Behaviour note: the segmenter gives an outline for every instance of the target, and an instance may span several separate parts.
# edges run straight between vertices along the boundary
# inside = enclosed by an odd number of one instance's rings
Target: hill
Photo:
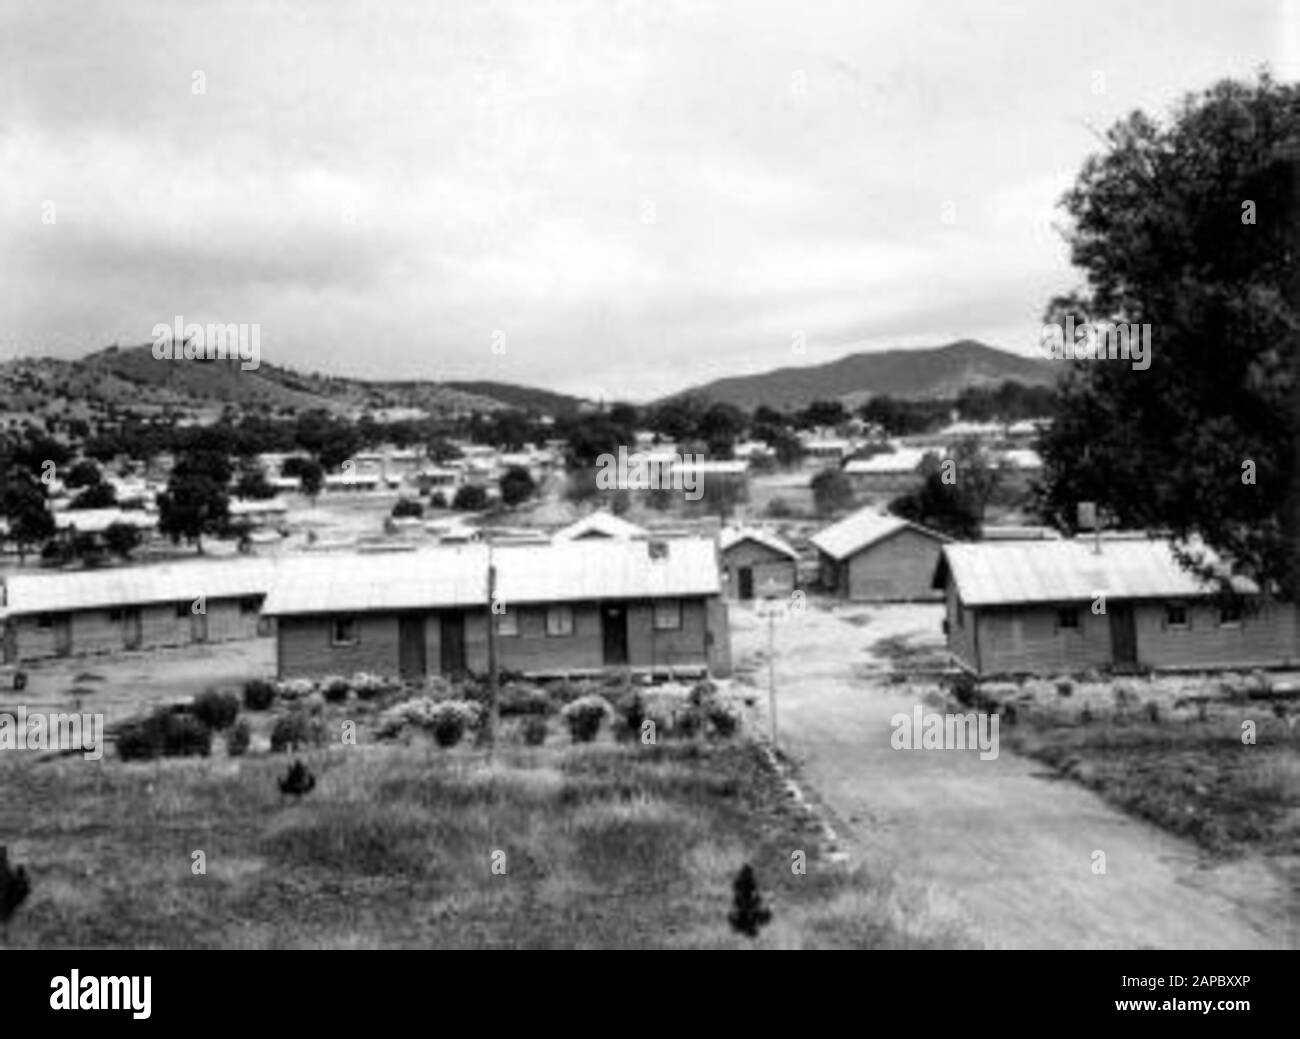
[[[1049,360],[1023,357],[967,339],[938,347],[853,354],[822,365],[784,368],[756,375],[724,378],[671,396],[695,394],[750,410],[762,404],[775,408],[801,408],[816,400],[838,399],[853,408],[872,396],[885,395],[913,399],[943,399],[955,397],[964,389],[1016,381],[1029,385],[1052,385],[1061,371]]]

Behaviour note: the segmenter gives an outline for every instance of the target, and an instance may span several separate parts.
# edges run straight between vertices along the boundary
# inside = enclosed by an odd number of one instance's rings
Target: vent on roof
[[[667,558],[669,551],[669,545],[666,540],[658,539],[652,539],[647,542],[648,554],[650,559],[662,559]]]

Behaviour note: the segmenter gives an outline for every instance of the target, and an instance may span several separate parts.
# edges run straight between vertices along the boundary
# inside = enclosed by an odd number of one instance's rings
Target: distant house
[[[852,459],[844,464],[842,471],[848,478],[853,489],[861,493],[897,494],[911,490],[922,482],[920,467],[922,461],[928,451],[920,448],[902,447],[894,451],[878,453],[867,458]]]
[[[557,542],[597,539],[623,539],[644,538],[648,535],[646,530],[607,511],[601,510],[589,514],[575,522],[555,532],[552,539]]]
[[[18,574],[4,578],[0,617],[4,623],[4,658],[7,663],[42,658],[253,638],[259,634],[259,610],[270,585],[274,564],[268,560],[241,559],[237,560],[200,560],[156,566],[139,566],[49,574]]]
[[[1201,669],[1295,666],[1299,660],[1296,609],[1261,594],[1256,584],[1239,577],[1231,580],[1238,599],[1215,598],[1215,588],[1180,565],[1168,540],[1103,537],[1097,546],[1091,539],[1010,541],[947,545],[935,572],[935,584],[945,594],[947,646],[961,665],[977,675],[1024,673],[1048,674],[1100,668]]]
[[[68,509],[52,513],[56,530],[79,533],[102,534],[112,525],[131,526],[142,532],[150,531],[156,528],[158,520],[157,514],[139,510],[132,510],[109,507],[89,509]]]
[[[728,528],[720,531],[718,544],[724,593],[730,599],[748,600],[769,595],[788,596],[797,586],[797,554],[793,548],[775,534],[755,528]]]
[[[817,533],[811,539],[819,554],[819,569],[822,586],[839,596],[855,601],[915,601],[941,598],[932,583],[941,548],[949,539],[943,535],[906,520],[865,507]]]
[[[277,622],[277,671],[282,678],[371,671],[417,681],[430,674],[482,673],[488,669],[488,621],[496,618],[499,668],[535,675],[573,674],[625,668],[649,673],[729,671],[729,644],[725,607],[720,601],[714,544],[703,538],[668,542],[614,540],[536,545],[441,547],[417,552],[363,557],[327,555],[284,560],[263,610]],[[497,612],[488,613],[488,565],[495,567]]]

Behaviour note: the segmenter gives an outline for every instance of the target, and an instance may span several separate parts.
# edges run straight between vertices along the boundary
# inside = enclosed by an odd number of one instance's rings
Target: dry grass
[[[476,750],[385,746],[337,747],[304,755],[319,779],[315,791],[297,804],[281,798],[275,780],[287,764],[283,757],[94,764],[73,759],[40,765],[0,758],[0,827],[15,861],[26,864],[34,879],[32,896],[12,922],[10,944],[25,947],[741,947],[752,943],[728,928],[732,879],[743,861],[752,862],[775,919],[754,944],[760,947],[925,947],[960,943],[928,910],[926,898],[889,877],[831,866],[818,857],[818,835],[749,745],[605,745],[506,749],[490,768]],[[807,853],[807,876],[791,872],[792,852]],[[192,873],[192,854],[205,852],[207,875]],[[492,872],[496,852],[504,852],[505,875]]]

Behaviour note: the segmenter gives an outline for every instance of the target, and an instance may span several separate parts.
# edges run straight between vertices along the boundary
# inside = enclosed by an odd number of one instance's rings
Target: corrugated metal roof
[[[491,549],[491,560],[497,571],[497,597],[507,604],[715,595],[720,591],[714,544],[707,539],[681,539],[658,543],[665,553],[659,558],[652,557],[652,542],[615,540],[537,545],[496,546]],[[383,611],[483,605],[487,597],[488,545],[431,548],[397,557],[335,556],[284,560],[262,610],[266,615]]]
[[[70,509],[54,513],[53,516],[56,528],[62,530],[73,528],[82,533],[101,533],[114,524],[121,524],[143,529],[153,528],[157,523],[157,516],[140,510],[124,510],[113,507],[92,509]]]
[[[618,538],[635,538],[644,537],[647,533],[644,529],[605,510],[592,513],[555,532],[552,540],[565,541],[594,536]]]
[[[16,574],[4,578],[4,614],[16,615],[135,605],[172,601],[177,602],[192,601],[200,596],[211,599],[249,596],[267,593],[277,561],[270,559],[237,559],[233,560],[200,560],[151,566],[138,566],[49,574]]]
[[[945,546],[939,572],[946,566],[964,605],[977,606],[1091,601],[1103,592],[1110,599],[1159,599],[1196,597],[1211,594],[1215,588],[1178,564],[1171,541],[1157,539],[1103,540],[1098,553],[1089,537],[1075,540],[1016,541],[952,544]],[[1256,593],[1257,585],[1240,576],[1232,583],[1242,593]]]
[[[844,472],[849,475],[895,475],[915,472],[928,451],[917,448],[901,448],[895,451],[879,453],[868,458],[851,460],[844,465]]]
[[[910,527],[937,540],[948,541],[946,537],[904,519],[868,507],[860,510],[815,534],[810,540],[820,550],[837,560],[845,558],[905,528]]]
[[[775,534],[756,528],[725,528],[719,532],[719,549],[724,552],[747,540],[752,540],[792,559],[798,560],[798,554],[789,544]]]

